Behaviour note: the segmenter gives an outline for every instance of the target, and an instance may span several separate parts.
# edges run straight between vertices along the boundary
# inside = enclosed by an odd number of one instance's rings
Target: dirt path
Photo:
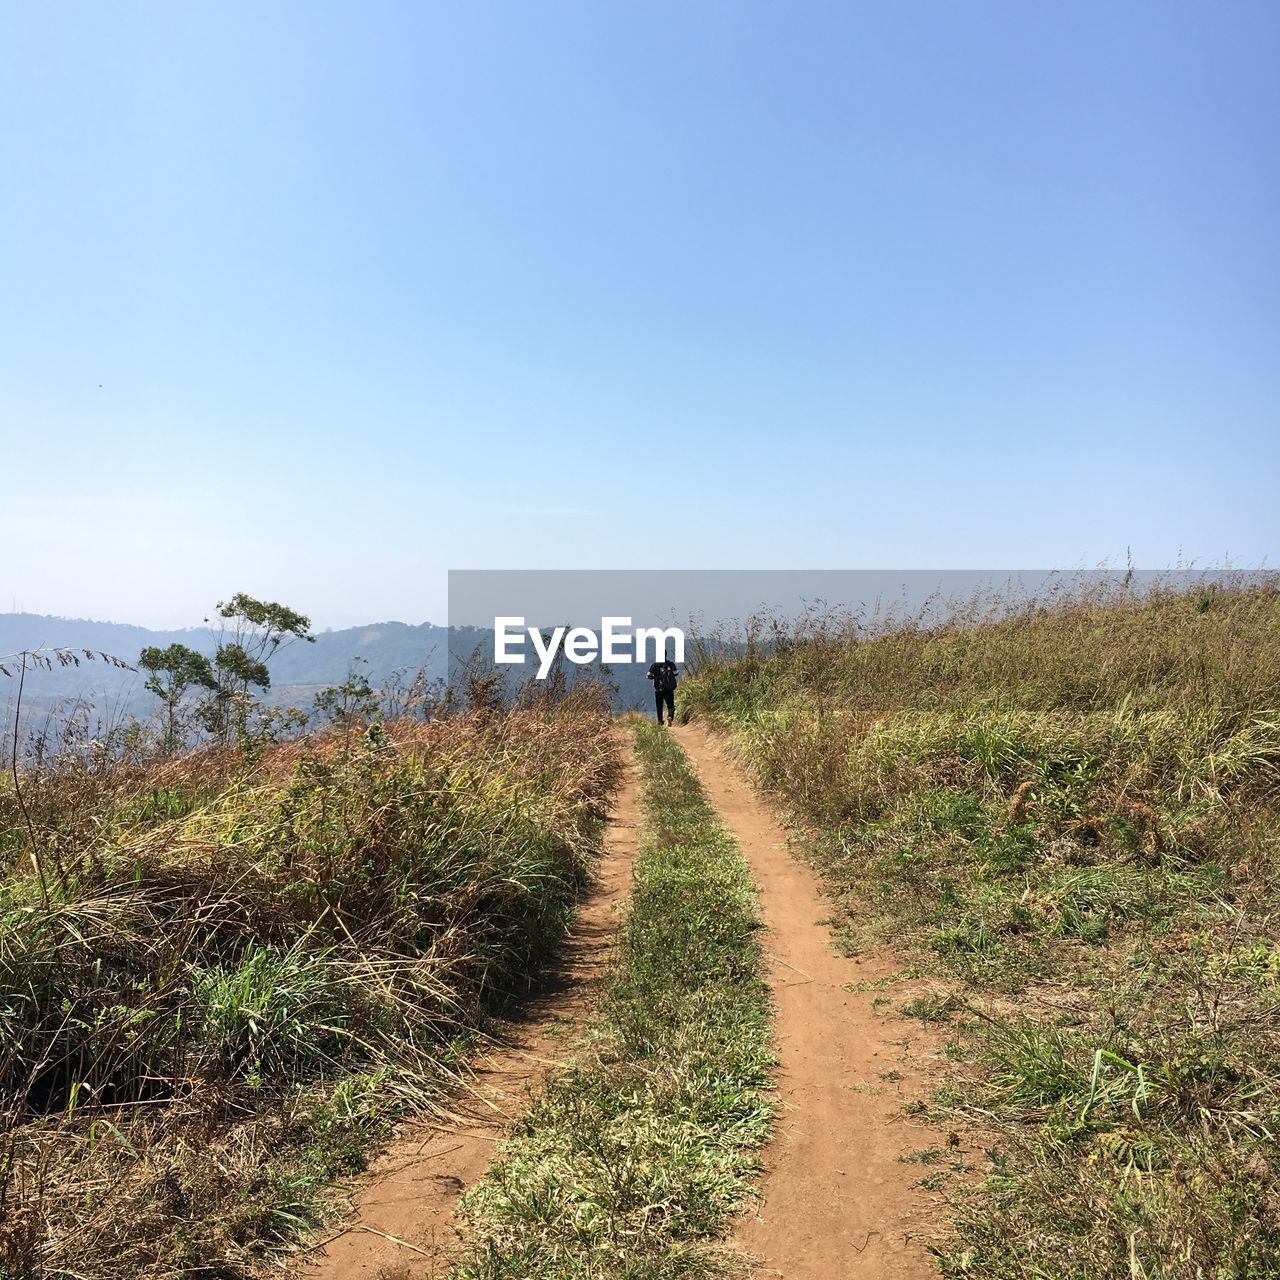
[[[636,775],[628,734],[622,734],[626,763],[625,779],[606,834],[605,850],[594,885],[579,905],[562,961],[545,990],[528,1005],[520,1022],[506,1026],[503,1042],[474,1060],[467,1083],[453,1101],[453,1115],[445,1122],[406,1125],[371,1169],[354,1196],[355,1213],[349,1224],[310,1256],[310,1262],[296,1271],[298,1280],[427,1280],[444,1274],[461,1237],[454,1210],[463,1188],[482,1177],[492,1161],[495,1143],[527,1107],[531,1095],[548,1070],[565,1053],[580,1020],[599,992],[615,942],[619,922],[616,907],[629,893],[639,818]]]
[[[813,872],[789,856],[785,833],[700,726],[688,725],[673,730],[697,769],[707,793],[740,844],[760,890],[775,1011],[775,1038],[782,1109],[775,1137],[765,1154],[766,1167],[758,1216],[741,1220],[735,1240],[762,1262],[758,1275],[792,1280],[862,1278],[913,1280],[937,1276],[919,1239],[928,1229],[928,1198],[914,1183],[926,1169],[899,1158],[938,1143],[938,1134],[905,1118],[902,1101],[927,1094],[930,1086],[920,1065],[928,1035],[901,1019],[882,1015],[872,1007],[877,991],[849,992],[844,985],[892,977],[898,971],[890,958],[864,955],[850,960],[837,953],[821,920],[830,913]],[[900,1000],[902,986],[889,993]]]

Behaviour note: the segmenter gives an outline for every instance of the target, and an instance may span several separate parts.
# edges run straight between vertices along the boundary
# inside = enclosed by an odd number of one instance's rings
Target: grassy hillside
[[[93,1278],[248,1275],[256,1259],[316,1219],[325,1183],[359,1168],[365,1151],[406,1107],[428,1108],[447,1082],[451,1062],[495,1003],[526,985],[558,938],[592,859],[617,765],[605,699],[585,692],[500,715],[400,724],[278,745],[253,764],[227,750],[147,766],[74,755],[0,786],[0,851],[7,873],[0,884],[0,1276],[7,1280],[63,1275]]]
[[[1223,581],[1189,590],[1099,590],[1015,609],[979,604],[944,625],[907,624],[868,637],[812,625],[769,653],[707,664],[682,686],[683,709],[718,726],[761,783],[797,815],[834,899],[838,934],[852,947],[888,942],[906,950],[913,966],[938,978],[939,994],[901,1011],[954,1023],[933,1112],[951,1126],[967,1118],[988,1150],[983,1178],[950,1190],[953,1233],[939,1260],[945,1274],[980,1277],[1259,1277],[1280,1274],[1280,592],[1276,583]]]

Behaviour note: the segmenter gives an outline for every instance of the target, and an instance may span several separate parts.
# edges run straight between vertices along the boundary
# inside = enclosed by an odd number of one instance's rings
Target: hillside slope
[[[271,747],[260,756],[207,748],[186,757],[142,762],[63,756],[0,786],[0,1268],[5,1280],[258,1275],[261,1260],[332,1211],[327,1188],[355,1170],[403,1114],[435,1114],[466,1050],[495,1007],[530,989],[563,937],[575,900],[590,876],[620,764],[606,701],[596,692],[546,700],[503,715],[461,714],[446,720],[392,722],[371,733],[324,734]]]
[[[706,665],[684,689],[683,711],[706,719],[807,829],[809,854],[825,875],[838,941],[855,949],[888,939],[936,991],[901,1010],[951,1028],[931,1115],[949,1129],[970,1125],[989,1154],[975,1185],[940,1148],[921,1185],[949,1193],[952,1241],[939,1258],[947,1275],[996,1278],[1280,1275],[1280,653],[1280,589],[1254,581],[1135,593],[1113,589],[1041,602],[995,622],[980,611],[936,627],[904,626],[866,639],[813,626],[770,653]]]

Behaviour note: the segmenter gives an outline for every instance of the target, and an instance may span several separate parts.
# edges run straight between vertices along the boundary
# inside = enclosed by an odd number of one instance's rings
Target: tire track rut
[[[901,969],[889,956],[868,954],[849,959],[837,953],[822,919],[831,913],[814,872],[789,855],[786,832],[701,726],[692,723],[673,730],[697,769],[706,792],[743,851],[760,892],[774,1014],[774,1036],[781,1108],[774,1137],[764,1153],[765,1171],[758,1214],[740,1220],[733,1238],[761,1263],[757,1277],[790,1280],[923,1280],[937,1276],[923,1242],[929,1227],[929,1200],[915,1183],[920,1167],[900,1160],[911,1150],[935,1145],[938,1134],[903,1115],[902,1101],[929,1091],[928,1073],[914,1062],[929,1045],[928,1034],[911,1023],[875,1012],[872,993],[846,991],[846,984],[895,977]]]

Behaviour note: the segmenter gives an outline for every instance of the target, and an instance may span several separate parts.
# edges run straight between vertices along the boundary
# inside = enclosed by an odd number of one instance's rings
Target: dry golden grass
[[[951,990],[904,1013],[955,1022],[942,1086],[928,1105],[943,1124],[971,1124],[985,1179],[976,1190],[952,1193],[953,1236],[938,1258],[946,1275],[998,1278],[1262,1277],[1280,1273],[1280,699],[1280,585],[1274,576],[1231,575],[1140,591],[1106,583],[1036,601],[983,601],[861,630],[821,617],[735,661],[709,661],[683,688],[684,709],[719,726],[762,783],[794,812],[827,879],[842,937],[853,946],[888,940]]]

